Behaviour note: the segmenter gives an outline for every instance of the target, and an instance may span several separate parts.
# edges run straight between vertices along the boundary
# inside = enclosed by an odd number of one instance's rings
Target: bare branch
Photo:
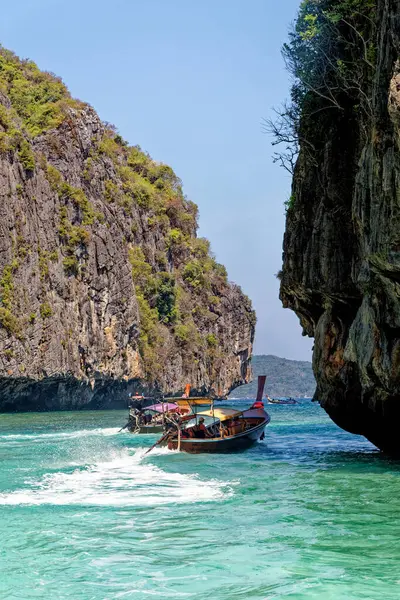
[[[364,61],[368,66],[374,70],[375,70],[375,66],[368,60],[368,51],[367,44],[363,36],[351,23],[346,20],[342,18],[341,21],[351,28],[361,40],[363,44],[364,52]]]
[[[282,144],[284,149],[273,154],[273,160],[292,174],[300,147],[316,165],[316,149],[310,141],[301,136],[300,118],[307,120],[324,111],[333,109],[342,112],[350,107],[358,107],[368,115],[372,115],[372,101],[368,94],[368,83],[375,68],[369,56],[376,26],[368,11],[364,14],[351,9],[344,3],[334,7],[331,12],[324,10],[323,5],[315,0],[303,0],[297,21],[289,34],[290,41],[283,46],[282,53],[286,67],[294,79],[291,92],[291,102],[283,105],[282,109],[275,110],[276,118],[266,119],[263,123],[263,131],[272,135],[272,145],[276,147]],[[346,9],[350,16],[345,14]]]

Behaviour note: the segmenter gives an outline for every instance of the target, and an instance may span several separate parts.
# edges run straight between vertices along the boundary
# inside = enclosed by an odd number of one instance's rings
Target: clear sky
[[[270,140],[262,131],[261,122],[288,94],[289,80],[279,51],[299,6],[300,0],[66,0],[20,0],[5,3],[1,10],[0,42],[20,56],[34,60],[40,67],[61,76],[74,96],[92,104],[103,120],[113,123],[130,143],[139,145],[155,159],[170,164],[183,181],[185,194],[200,206],[200,234],[208,238],[219,261],[226,265],[230,279],[240,284],[253,301],[258,317],[255,351],[298,359],[310,359],[312,341],[302,337],[297,318],[291,311],[282,309],[278,296],[278,281],[275,276],[281,267],[282,241],[284,226],[284,202],[289,196],[290,178],[281,168],[272,164]]]

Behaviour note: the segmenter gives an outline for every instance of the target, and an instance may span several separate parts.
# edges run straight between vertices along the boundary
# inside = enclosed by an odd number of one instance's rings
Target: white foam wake
[[[70,473],[60,472],[45,475],[37,481],[27,480],[25,488],[7,493],[0,494],[0,505],[87,505],[120,507],[125,506],[154,506],[172,503],[185,503],[215,501],[226,497],[232,494],[232,489],[230,484],[214,480],[202,481],[196,476],[176,473],[168,473],[158,467],[143,460],[145,448],[131,454],[126,449],[114,454],[108,461],[100,462],[89,467],[79,468]],[[157,453],[164,453],[169,451],[160,449]]]
[[[17,440],[24,441],[25,440],[48,441],[52,439],[58,440],[61,439],[73,439],[91,436],[111,436],[115,435],[120,431],[120,427],[113,427],[111,428],[104,428],[86,429],[67,432],[60,432],[56,431],[51,433],[19,434],[8,434],[0,435],[0,440],[8,441]]]

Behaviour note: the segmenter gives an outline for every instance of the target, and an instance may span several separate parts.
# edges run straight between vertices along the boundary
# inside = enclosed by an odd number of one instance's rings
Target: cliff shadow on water
[[[363,434],[378,447],[390,453],[400,453],[400,293],[400,209],[398,192],[400,177],[399,131],[400,121],[400,19],[398,2],[391,0],[329,0],[323,1],[307,0],[302,5],[296,25],[284,50],[288,65],[295,77],[290,108],[290,124],[294,145],[299,144],[299,155],[294,169],[292,195],[288,204],[280,294],[284,306],[293,309],[299,317],[305,334],[314,337],[313,368],[317,383],[316,397],[335,423],[353,433]]]

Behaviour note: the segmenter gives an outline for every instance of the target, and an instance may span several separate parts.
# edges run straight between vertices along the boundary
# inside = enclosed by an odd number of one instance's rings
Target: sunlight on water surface
[[[135,436],[119,431],[127,416],[121,411],[100,412],[0,415],[0,598],[5,600],[30,598],[95,600],[129,598],[252,599],[397,600],[400,596],[398,498],[400,494],[400,465],[381,456],[367,441],[337,429],[317,405],[305,400],[296,406],[269,406],[272,418],[265,440],[244,453],[229,455],[189,455],[158,449],[145,457],[145,451],[158,437]]]

